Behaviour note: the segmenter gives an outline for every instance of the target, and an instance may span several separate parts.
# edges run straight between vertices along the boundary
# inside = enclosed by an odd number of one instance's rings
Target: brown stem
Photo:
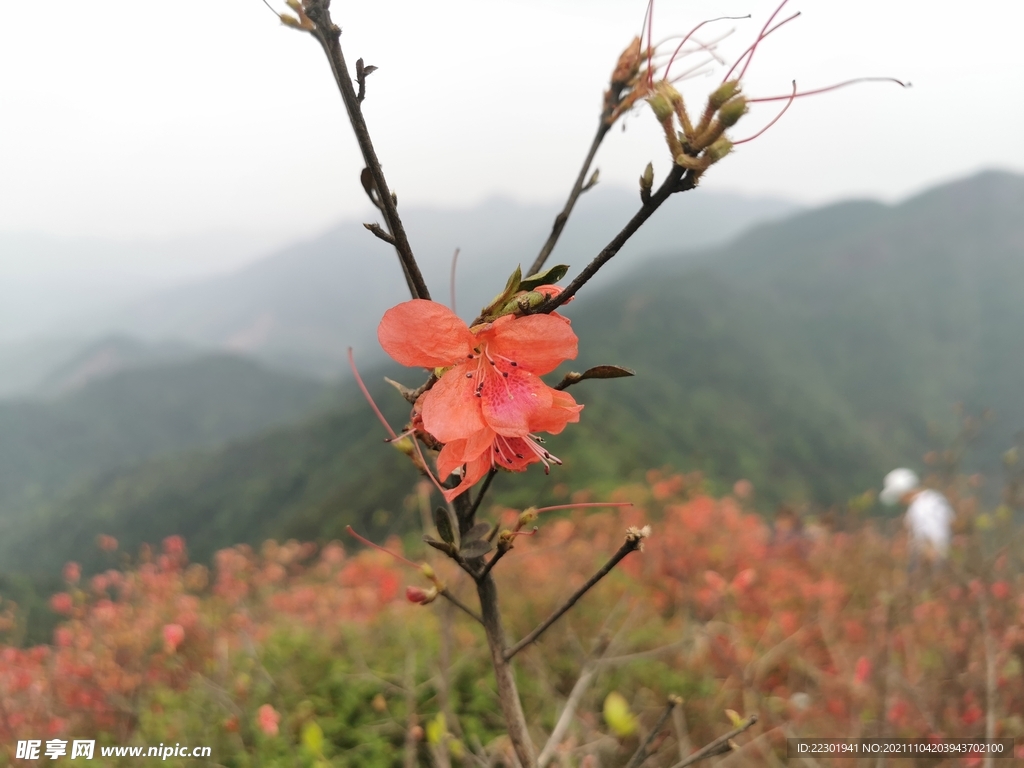
[[[758,720],[757,715],[751,715],[744,723],[706,745],[686,758],[671,766],[671,768],[684,768],[699,761],[722,753],[730,750],[729,741],[754,725]]]
[[[606,263],[617,254],[630,238],[671,195],[691,189],[696,185],[697,175],[686,172],[680,165],[674,165],[659,189],[642,205],[640,209],[626,225],[600,253],[570,283],[565,290],[541,304],[532,313],[549,313],[573,297],[597,272]]]
[[[488,575],[478,581],[477,588],[483,615],[483,624],[489,647],[496,679],[499,701],[513,747],[523,768],[532,768],[536,765],[535,748],[529,735],[511,664],[505,655],[505,636],[499,609],[496,584],[491,576]]]
[[[604,566],[572,595],[542,623],[524,638],[504,652],[504,659],[510,660],[524,648],[536,641],[539,637],[565,613],[590,589],[605,576],[625,557],[630,553],[640,548],[642,543],[642,537],[638,535],[628,534],[624,542]]]
[[[532,275],[538,273],[541,269],[553,250],[579,197],[582,193],[587,182],[587,175],[602,141],[610,129],[611,125],[607,123],[603,114],[587,155],[563,209],[556,217],[551,233],[526,275]]]
[[[312,33],[321,44],[328,59],[366,165],[369,170],[380,200],[388,228],[395,240],[395,247],[402,265],[408,277],[413,298],[430,299],[430,295],[412,251],[401,219],[398,213],[395,199],[388,186],[362,114],[361,107],[340,46],[340,28],[333,23],[329,12],[330,0],[309,0],[304,10],[317,27]]]
[[[681,700],[678,696],[670,695],[659,719],[646,738],[641,744],[625,768],[638,768],[646,759],[648,755],[647,751],[654,740],[677,705],[681,704]]]

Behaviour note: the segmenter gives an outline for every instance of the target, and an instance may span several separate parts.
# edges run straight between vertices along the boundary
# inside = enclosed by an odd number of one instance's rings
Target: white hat
[[[919,478],[915,472],[906,468],[898,468],[887,474],[884,479],[884,487],[879,497],[882,503],[891,506],[896,504],[905,494],[918,488],[919,484]]]

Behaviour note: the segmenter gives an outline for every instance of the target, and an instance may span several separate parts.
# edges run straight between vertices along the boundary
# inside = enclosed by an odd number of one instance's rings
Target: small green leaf
[[[609,379],[635,376],[635,371],[624,367],[612,365],[601,365],[593,367],[582,373],[575,372],[571,372],[565,375],[563,379],[554,389],[562,390],[585,379]]]
[[[504,289],[482,312],[483,317],[487,317],[502,307],[519,291],[522,278],[521,266],[518,266],[508,280]]]
[[[302,730],[301,739],[304,747],[313,755],[321,755],[324,742],[324,735],[320,726],[314,721],[306,724]]]
[[[428,535],[424,535],[423,538],[424,543],[446,554],[451,554],[454,550],[453,545],[445,542],[439,541]]]
[[[537,287],[544,285],[552,285],[560,281],[567,273],[569,269],[569,265],[556,265],[544,271],[534,274],[522,279],[518,290],[531,291]]]
[[[425,730],[428,743],[435,746],[440,744],[447,732],[445,718],[443,713],[439,713],[433,718],[427,722]]]
[[[604,702],[603,713],[605,721],[618,738],[625,738],[633,734],[637,728],[636,717],[631,713],[628,701],[619,693],[614,691],[609,693]]]
[[[491,531],[491,526],[486,522],[479,522],[472,527],[464,536],[464,542],[468,543],[473,540],[485,538]]]
[[[477,558],[483,556],[493,549],[493,544],[483,539],[475,539],[467,542],[460,551],[463,557],[469,559]]]
[[[455,536],[448,510],[444,507],[438,506],[434,512],[434,520],[435,526],[441,539],[449,544],[454,544],[455,540]]]

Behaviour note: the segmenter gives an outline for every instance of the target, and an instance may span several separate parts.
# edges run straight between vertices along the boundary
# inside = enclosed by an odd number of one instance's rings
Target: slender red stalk
[[[347,351],[348,360],[356,381],[375,414],[387,431],[392,441],[397,439],[397,435],[391,427],[382,413],[376,405],[363,381],[354,363],[353,351],[350,346]]]
[[[784,96],[765,97],[748,99],[747,104],[786,100],[791,100],[796,98],[828,92],[834,90],[851,85],[864,82],[890,82],[895,83],[905,88],[911,87],[911,83],[902,81],[896,78],[888,77],[863,77],[845,81],[826,87]]]
[[[649,0],[647,12],[645,18],[647,26],[648,70],[648,85],[653,88],[653,68],[652,64],[653,56],[653,12],[654,0]]]
[[[460,252],[460,248],[456,248],[453,255],[450,271],[450,305],[453,313],[456,313],[456,271],[457,263]]]
[[[670,58],[665,70],[665,79],[668,79],[671,67],[676,57],[685,43],[689,40],[692,35],[705,25],[714,22],[722,20],[737,20],[750,18],[749,14],[746,16],[736,17],[724,16],[706,20],[700,23],[684,36]],[[696,41],[698,45],[705,50],[711,51],[699,41]]]
[[[346,527],[346,532],[358,541],[367,546],[387,554],[399,561],[413,568],[419,570],[422,566],[407,559],[361,536],[350,525]]]
[[[785,113],[789,108],[795,99],[797,94],[797,85],[795,80],[792,81],[793,91],[790,97],[780,112],[765,126],[755,134],[747,138],[733,142],[733,146],[735,146],[749,142],[759,137],[775,124]]]
[[[431,471],[429,466],[419,445],[419,442],[414,433],[411,437],[414,448],[430,480],[443,496],[446,490],[440,483]]]
[[[802,15],[798,12],[780,22],[769,29],[769,26],[789,0],[783,0],[766,23],[752,45],[740,56],[726,74],[722,81],[723,83],[729,80],[732,74],[740,64],[746,60],[740,73],[736,79],[741,79],[744,75],[760,42],[787,23]]]

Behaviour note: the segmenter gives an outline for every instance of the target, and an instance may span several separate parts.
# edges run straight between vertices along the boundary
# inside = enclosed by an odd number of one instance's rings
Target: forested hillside
[[[742,477],[753,481],[762,510],[784,501],[834,505],[879,483],[882,473],[898,464],[916,465],[925,449],[953,435],[953,403],[993,409],[997,416],[974,460],[998,482],[997,456],[1024,422],[1024,208],[1024,178],[992,172],[930,191],[894,207],[860,201],[836,205],[756,228],[729,245],[681,262],[668,258],[648,263],[610,288],[583,294],[568,310],[580,339],[581,356],[574,369],[607,362],[635,368],[636,378],[580,383],[572,391],[586,406],[580,423],[547,443],[566,463],[546,477],[534,468],[523,483],[496,481],[497,499],[527,505],[580,487],[611,488],[659,466],[702,470],[719,490]],[[173,533],[184,535],[198,559],[237,541],[257,542],[266,537],[332,538],[351,522],[376,535],[402,529],[412,518],[400,505],[417,478],[407,460],[382,441],[383,432],[354,387],[338,390],[331,413],[218,449],[111,471],[46,506],[3,541],[4,568],[56,567],[98,533],[112,533],[127,547]],[[404,421],[408,406],[380,380],[385,370],[363,371],[396,427]],[[416,385],[421,373],[388,369],[387,374]]]

